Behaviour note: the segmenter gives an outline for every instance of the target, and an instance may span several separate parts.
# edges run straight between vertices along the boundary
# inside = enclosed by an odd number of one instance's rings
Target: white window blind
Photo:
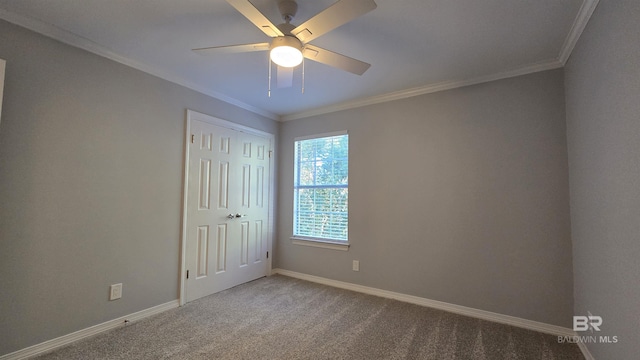
[[[294,237],[346,242],[348,237],[348,134],[342,134],[333,136],[326,136],[295,141],[294,172]]]

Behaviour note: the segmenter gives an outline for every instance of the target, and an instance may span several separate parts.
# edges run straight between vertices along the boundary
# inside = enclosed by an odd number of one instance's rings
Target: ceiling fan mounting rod
[[[286,23],[290,23],[296,15],[298,7],[296,1],[292,0],[278,0],[278,7],[283,19],[284,19]]]

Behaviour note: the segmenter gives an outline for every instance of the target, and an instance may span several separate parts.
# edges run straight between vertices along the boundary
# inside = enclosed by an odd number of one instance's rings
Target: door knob
[[[232,219],[234,219],[236,216],[232,214],[229,214],[228,216],[227,214],[227,218]]]

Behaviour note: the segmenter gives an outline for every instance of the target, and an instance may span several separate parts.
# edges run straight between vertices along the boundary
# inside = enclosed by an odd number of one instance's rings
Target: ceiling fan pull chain
[[[303,57],[302,64],[302,86],[301,93],[304,94],[305,86],[305,61]]]
[[[268,61],[268,96],[270,99],[271,95],[271,84],[272,70],[272,66],[271,61],[269,57],[267,57]]]

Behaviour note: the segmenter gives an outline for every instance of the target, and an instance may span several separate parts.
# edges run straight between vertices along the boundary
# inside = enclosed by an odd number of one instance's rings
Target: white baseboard
[[[393,299],[422,306],[429,307],[462,315],[513,326],[558,336],[567,336],[572,337],[577,335],[572,329],[525,319],[477,309],[419,297],[375,288],[344,282],[287,270],[277,268],[272,270],[272,275],[278,274],[335,287],[381,297]],[[586,360],[595,360],[584,343],[576,342]]]
[[[453,304],[419,297],[365,286],[334,280],[277,268],[271,272],[274,273],[331,286],[376,296],[393,299],[414,304],[433,308],[480,319],[509,325],[540,332],[560,336],[575,336],[576,334],[572,329],[525,319]]]
[[[175,308],[179,306],[179,301],[176,300],[159,305],[124,316],[96,325],[50,340],[19,350],[15,352],[0,356],[0,360],[15,360],[24,359],[47,352],[74,342],[97,334],[118,327],[125,326],[126,322],[131,323],[156,314]]]
[[[582,353],[585,358],[585,360],[595,360],[595,359],[588,349],[585,343],[581,342],[577,342],[577,344]]]
[[[344,282],[277,268],[272,270],[271,275],[278,274],[344,289],[405,302],[446,311],[485,320],[559,336],[577,336],[572,329],[525,319],[443,302],[365,286]],[[0,360],[17,360],[24,359],[41,354],[108,330],[125,325],[125,321],[133,322],[180,306],[179,301],[175,300],[170,302],[163,304],[121,317],[87,328],[8,354],[0,356]],[[595,360],[584,343],[577,342],[578,346],[586,360]]]

